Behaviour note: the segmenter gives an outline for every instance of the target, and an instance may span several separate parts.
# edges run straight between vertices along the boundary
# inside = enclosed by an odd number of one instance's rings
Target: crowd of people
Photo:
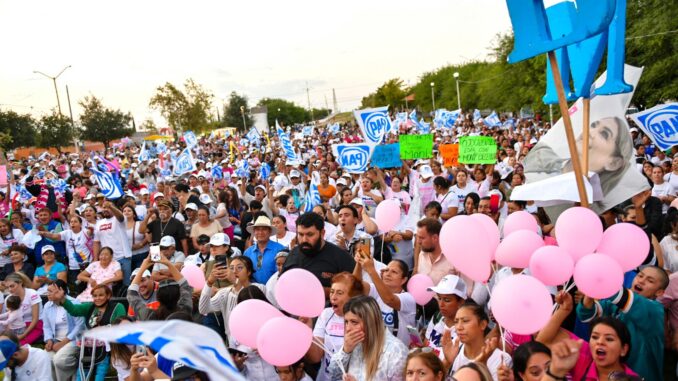
[[[605,227],[626,221],[642,227],[653,243],[643,266],[626,274],[624,287],[612,298],[597,301],[573,289],[553,288],[552,296],[557,306],[548,324],[536,334],[526,336],[504,331],[493,318],[490,300],[492,289],[501,279],[530,270],[498,267],[486,285],[475,282],[455,269],[442,252],[440,238],[442,224],[457,215],[486,214],[501,228],[508,214],[525,210],[535,217],[545,241],[555,242],[554,218],[535,202],[510,200],[512,190],[525,183],[523,163],[531,148],[550,130],[550,124],[534,119],[517,120],[508,128],[490,128],[468,115],[459,118],[454,128],[434,128],[433,158],[402,161],[402,168],[369,168],[363,173],[347,173],[332,154],[332,144],[362,141],[357,125],[348,122],[338,133],[317,125],[309,136],[298,127],[288,127],[297,160],[288,159],[275,132],[255,143],[240,136],[202,136],[193,150],[197,170],[173,177],[171,156],[186,148],[183,139],[147,146],[151,154],[142,153],[140,144],[119,144],[105,152],[51,155],[6,161],[9,179],[6,191],[0,193],[0,301],[5,380],[39,380],[208,380],[206,373],[142,348],[81,338],[91,328],[153,320],[185,320],[208,326],[223,339],[239,371],[247,380],[502,380],[663,380],[666,373],[676,377],[675,354],[678,349],[678,210],[675,203],[678,187],[678,149],[663,153],[635,128],[629,129],[635,146],[637,170],[647,177],[648,189],[600,215]],[[236,341],[229,330],[229,315],[240,302],[257,298],[279,308],[274,289],[281,274],[297,267],[315,274],[325,290],[326,307],[317,319],[301,318],[322,346],[313,345],[299,362],[281,367],[267,363],[256,350]],[[492,165],[444,166],[439,147],[471,134],[491,136],[497,141],[497,162]],[[375,219],[376,207],[385,200],[398,200],[402,217],[391,231],[380,231]],[[120,199],[106,199],[91,170],[101,168],[118,173],[124,194]],[[420,307],[406,287],[414,274],[425,274],[434,282],[432,302]],[[183,266],[199,266],[207,280],[201,291],[190,286],[182,273]],[[320,202],[308,205],[309,183],[317,175]],[[402,124],[399,133],[417,133],[415,127]],[[7,353],[3,341],[15,343],[15,350]],[[398,142],[398,134],[389,134],[384,142]]]

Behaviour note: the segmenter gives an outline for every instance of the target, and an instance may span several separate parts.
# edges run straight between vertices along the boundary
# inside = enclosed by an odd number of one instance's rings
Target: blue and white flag
[[[493,111],[492,113],[483,119],[485,125],[489,127],[497,127],[501,125],[501,122],[497,114]]]
[[[476,122],[482,118],[480,111],[481,110],[475,109],[473,113],[473,121]]]
[[[408,119],[415,121],[416,123],[417,119],[416,114],[416,109],[413,109],[410,113],[408,117],[410,118]]]
[[[268,180],[269,177],[271,172],[270,165],[269,167],[268,163],[262,163],[260,167],[260,176],[262,180]]]
[[[333,134],[338,134],[340,131],[340,125],[338,122],[328,126],[329,131]]]
[[[212,178],[216,180],[220,180],[223,179],[223,170],[221,166],[219,165],[215,165],[212,167],[211,174]]]
[[[172,172],[174,176],[178,176],[195,171],[197,168],[189,147],[181,152],[173,161],[173,166],[174,168]]]
[[[461,109],[460,109],[452,111],[448,111],[443,117],[443,121],[444,127],[449,128],[453,128],[456,122],[456,121],[461,113]]]
[[[249,164],[247,160],[242,160],[238,168],[237,168],[235,172],[238,177],[240,177],[247,178],[249,174]]]
[[[383,138],[387,132],[391,130],[391,122],[388,113],[388,106],[383,106],[383,107],[359,110],[355,110],[354,114],[366,142],[374,144],[378,144],[382,142]]]
[[[160,141],[156,143],[156,147],[157,151],[159,154],[163,154],[167,151],[167,147],[166,146],[163,142]]]
[[[332,145],[333,153],[341,167],[350,173],[364,173],[368,168],[374,145],[366,143],[343,143]]]
[[[206,372],[211,380],[238,381],[246,381],[245,377],[240,374],[219,335],[215,335],[211,329],[195,323],[178,320],[168,321],[147,321],[95,328],[85,333],[86,337],[113,343],[148,347],[166,359],[184,364],[192,368]]]
[[[312,136],[313,134],[314,127],[312,126],[305,126],[302,128],[302,132],[304,136]]]
[[[296,162],[297,160],[296,153],[295,153],[289,137],[287,133],[285,133],[276,120],[276,130],[280,140],[283,149],[284,149],[287,159],[288,160]]]
[[[144,141],[141,149],[139,155],[139,161],[141,161],[141,162],[150,160],[150,154],[146,147],[146,141]]]
[[[90,168],[93,174],[101,192],[107,199],[117,199],[123,196],[123,191],[117,173],[112,173],[104,171],[94,170],[96,169]]]
[[[422,134],[426,134],[430,133],[431,128],[431,123],[430,123],[422,120],[418,122],[418,126],[419,130]]]
[[[643,131],[657,146],[660,150],[666,150],[678,144],[678,103],[669,103],[659,105],[644,111],[630,115],[634,121]]]
[[[304,198],[304,202],[303,213],[312,212],[315,206],[321,204],[322,202],[318,189],[318,185],[320,181],[318,172],[313,172],[309,189]]]
[[[17,185],[16,186],[16,190],[19,194],[19,198],[21,202],[25,202],[29,200],[33,197],[34,197],[23,185],[19,184]]]
[[[502,129],[509,129],[514,130],[515,128],[515,119],[511,118],[508,118],[502,125]]]
[[[197,146],[198,143],[196,135],[191,131],[187,131],[184,135],[184,140],[188,148],[192,148],[196,146]]]
[[[50,179],[46,181],[46,184],[51,187],[55,190],[61,193],[65,193],[68,188],[68,185],[63,179],[59,178],[53,178],[55,179]]]
[[[246,137],[248,141],[256,145],[259,145],[261,141],[261,137],[258,130],[255,127],[251,127],[249,131],[247,132]]]

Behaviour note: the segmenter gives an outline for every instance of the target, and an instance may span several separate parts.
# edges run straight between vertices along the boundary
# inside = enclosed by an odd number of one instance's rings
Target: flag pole
[[[548,56],[554,81],[555,82],[559,105],[564,124],[573,169],[577,186],[581,206],[585,207],[589,206],[583,178],[582,168],[577,148],[571,120],[566,99],[562,80],[558,66],[558,63],[554,51],[549,51]]]
[[[583,98],[583,119],[582,142],[582,170],[584,175],[588,177],[589,159],[589,143],[590,121],[590,98]]]

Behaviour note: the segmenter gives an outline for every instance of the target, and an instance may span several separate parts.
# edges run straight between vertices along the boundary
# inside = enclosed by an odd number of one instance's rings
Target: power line
[[[628,40],[637,39],[649,37],[660,35],[662,35],[676,33],[678,32],[678,30],[673,30],[669,31],[661,32],[651,34],[638,36],[628,37],[625,39]]]

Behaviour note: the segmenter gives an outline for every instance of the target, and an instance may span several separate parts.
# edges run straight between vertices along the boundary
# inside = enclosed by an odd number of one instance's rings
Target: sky
[[[150,110],[148,103],[157,88],[167,82],[180,85],[190,77],[213,93],[215,109],[234,91],[247,96],[251,106],[264,97],[288,99],[304,107],[308,105],[306,89],[308,83],[311,106],[317,108],[332,107],[332,88],[336,89],[339,112],[359,108],[361,98],[391,78],[398,77],[413,85],[423,73],[446,65],[486,58],[496,34],[509,32],[511,27],[505,0],[420,0],[416,1],[346,0],[341,1],[305,0],[272,1],[268,0],[188,1],[123,0],[111,1],[54,0],[42,1],[0,0],[0,33],[3,37],[3,58],[0,62],[0,108],[41,116],[55,108],[57,103],[52,80],[33,71],[55,76],[66,66],[71,65],[57,80],[62,112],[68,114],[67,85],[75,119],[81,111],[77,101],[90,94],[101,98],[105,106],[133,113],[137,125],[150,117],[160,126],[166,125],[157,111]]]

